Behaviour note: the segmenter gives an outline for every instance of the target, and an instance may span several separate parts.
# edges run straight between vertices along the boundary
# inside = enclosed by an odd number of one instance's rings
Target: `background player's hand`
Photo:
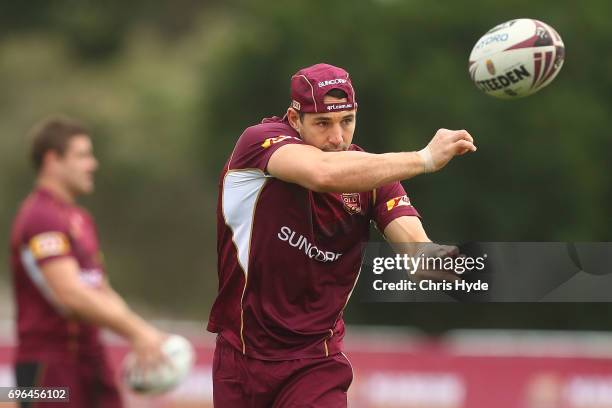
[[[459,130],[439,129],[429,143],[426,148],[419,153],[425,162],[425,168],[427,172],[432,172],[437,171],[444,167],[453,157],[477,150],[472,136],[465,130]]]
[[[132,340],[131,344],[136,358],[136,366],[140,371],[145,372],[147,371],[168,363],[166,356],[163,353],[161,347],[168,335],[151,326],[142,329],[138,333]]]

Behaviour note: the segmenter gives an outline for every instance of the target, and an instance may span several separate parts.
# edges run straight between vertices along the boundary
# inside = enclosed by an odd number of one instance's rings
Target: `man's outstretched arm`
[[[476,151],[472,136],[465,130],[454,131],[440,128],[427,147],[419,152],[409,152],[376,154],[354,151],[332,152],[324,152],[315,147],[301,144],[291,144],[283,146],[273,153],[268,163],[267,170],[271,175],[281,180],[297,184],[314,191],[321,192],[359,192],[368,191],[392,182],[408,179],[420,174],[440,170],[454,157],[472,151]]]

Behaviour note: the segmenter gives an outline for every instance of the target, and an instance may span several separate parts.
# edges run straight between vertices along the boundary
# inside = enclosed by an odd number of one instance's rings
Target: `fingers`
[[[439,129],[434,137],[434,144],[441,147],[444,146],[451,146],[452,148],[453,155],[461,155],[471,151],[472,152],[476,151],[477,149],[474,143],[474,139],[468,131],[464,130],[457,130]]]
[[[134,346],[134,350],[136,357],[136,365],[143,371],[153,370],[160,366],[167,364],[169,360],[166,354],[162,350],[163,341],[167,338],[162,333],[155,331],[148,337],[142,337]]]
[[[473,137],[465,130],[457,130],[439,129],[430,142],[427,147],[430,154],[434,167],[429,171],[437,171],[444,167],[453,157],[465,154],[469,152],[475,152],[477,149],[474,143]]]
[[[465,140],[459,140],[453,144],[453,147],[456,155],[462,155],[468,152],[474,152],[478,149],[477,148],[472,142]]]
[[[453,258],[461,256],[460,250],[457,246],[449,245],[440,245],[432,243],[428,244],[421,250],[421,254],[430,258]],[[416,271],[416,277],[420,280],[431,280],[439,282],[444,280],[451,281],[461,280],[460,276],[452,271],[435,269],[420,268],[420,269]]]
[[[472,143],[474,142],[474,140],[472,136],[465,130],[459,130],[455,131],[451,131],[454,133],[452,138],[454,141],[461,140],[466,140]]]
[[[451,142],[455,142],[459,140],[466,140],[473,143],[474,140],[470,133],[463,129],[461,130],[451,130],[442,128],[437,131],[435,136],[442,138],[448,138]]]
[[[142,352],[137,356],[136,365],[139,370],[146,373],[148,371],[153,369],[160,364],[159,359],[155,357],[155,352],[151,353],[152,352]]]
[[[166,355],[160,351],[156,350],[137,357],[135,364],[135,366],[142,375],[146,375],[150,372],[154,372],[162,367],[171,365],[172,363]]]
[[[460,250],[457,246],[443,245],[440,247],[443,251],[442,257],[446,256],[455,257],[459,255],[460,254]]]
[[[431,249],[434,249],[430,252],[430,256],[443,258],[448,257],[454,257],[458,255],[459,253],[459,249],[455,246],[430,244],[431,246],[436,245]]]
[[[416,278],[420,281],[424,280],[428,280],[436,282],[441,282],[445,280],[451,282],[462,280],[460,276],[454,273],[449,271],[433,270],[420,270],[416,272]]]
[[[441,245],[433,243],[424,243],[421,249],[417,252],[417,256],[422,255],[428,257],[438,257],[442,258],[447,257],[456,257],[460,252],[458,247],[450,245]]]

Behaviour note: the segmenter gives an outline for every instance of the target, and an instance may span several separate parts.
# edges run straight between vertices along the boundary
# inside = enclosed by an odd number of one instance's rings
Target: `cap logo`
[[[336,79],[334,79],[322,81],[318,83],[318,87],[320,88],[331,85],[343,84],[347,83],[347,80],[346,79],[338,78]]]
[[[339,104],[327,105],[327,109],[328,111],[343,110],[349,110],[353,108],[353,104],[349,103],[347,104]]]
[[[292,100],[292,107],[297,110],[300,110],[301,109],[301,105],[298,101],[294,100]]]

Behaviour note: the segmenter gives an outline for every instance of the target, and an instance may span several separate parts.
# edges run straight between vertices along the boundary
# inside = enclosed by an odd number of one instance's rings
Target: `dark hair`
[[[346,92],[340,89],[336,88],[334,88],[327,92],[326,95],[340,99],[344,98],[348,98],[348,96]]]
[[[333,88],[324,95],[329,96],[340,99],[344,98],[348,98],[348,96],[346,92],[342,90],[337,88]],[[303,112],[299,112],[299,117],[301,122],[303,122],[304,117],[304,113]]]
[[[38,172],[42,166],[44,155],[49,151],[54,151],[60,156],[64,155],[72,138],[79,135],[88,135],[89,131],[84,126],[74,119],[62,116],[55,116],[46,119],[35,125],[31,132],[31,148],[30,155],[34,169]]]

